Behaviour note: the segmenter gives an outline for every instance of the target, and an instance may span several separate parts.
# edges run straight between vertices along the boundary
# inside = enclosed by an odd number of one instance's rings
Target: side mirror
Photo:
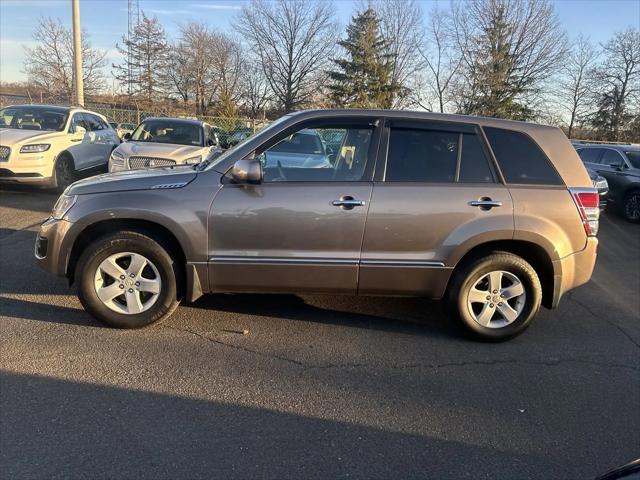
[[[263,179],[263,172],[261,162],[255,159],[242,159],[237,161],[236,161],[231,170],[231,177],[236,183],[247,184],[260,184]]]
[[[77,125],[74,129],[74,134],[80,137],[83,137],[86,133],[87,132],[85,128],[81,126]]]
[[[129,140],[131,138],[131,134],[130,132],[126,132],[122,137],[122,140],[125,141]]]
[[[217,138],[215,139],[213,138],[209,138],[207,141],[208,146],[216,146],[219,142],[218,143]]]

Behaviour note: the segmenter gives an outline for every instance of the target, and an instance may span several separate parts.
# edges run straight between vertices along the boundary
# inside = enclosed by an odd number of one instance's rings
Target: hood
[[[158,188],[166,189],[171,188],[181,188],[191,182],[199,174],[190,166],[171,167],[148,169],[124,171],[90,177],[73,183],[65,193],[72,195],[76,195],[153,189]]]
[[[171,159],[178,163],[192,157],[198,155],[202,155],[208,152],[208,148],[206,147],[183,145],[146,142],[127,141],[119,145],[117,150],[126,157],[135,156],[145,156]]]
[[[32,141],[43,141],[49,138],[62,134],[64,132],[51,131],[29,130],[4,128],[0,128],[0,144],[10,146],[23,142],[27,140]]]

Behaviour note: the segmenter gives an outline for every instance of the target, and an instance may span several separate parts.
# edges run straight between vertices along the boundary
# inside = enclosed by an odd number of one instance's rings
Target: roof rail
[[[571,139],[570,141],[575,144],[602,144],[607,145],[605,144],[616,145],[634,145],[634,143],[630,142],[622,142],[608,141],[586,140]]]

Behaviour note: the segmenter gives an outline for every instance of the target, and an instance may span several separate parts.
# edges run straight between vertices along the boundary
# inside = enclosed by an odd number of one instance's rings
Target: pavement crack
[[[394,370],[427,369],[462,368],[472,366],[496,366],[512,364],[546,366],[557,366],[568,363],[578,363],[586,365],[608,368],[616,368],[640,371],[640,367],[621,363],[603,362],[582,358],[562,358],[558,357],[544,360],[505,359],[483,360],[474,360],[453,362],[431,363],[421,362],[402,364],[393,364],[388,367]],[[330,363],[318,365],[304,362],[280,355],[255,350],[220,340],[189,329],[164,326],[162,328],[189,334],[202,340],[262,357],[283,361],[308,370],[314,370],[376,368],[380,365],[368,363]]]
[[[636,340],[622,327],[605,316],[601,316],[597,314],[593,311],[592,307],[579,300],[570,293],[565,296],[568,301],[577,304],[585,310],[592,316],[597,319],[602,319],[609,324],[614,327],[632,343],[638,348],[640,349],[640,343]]]

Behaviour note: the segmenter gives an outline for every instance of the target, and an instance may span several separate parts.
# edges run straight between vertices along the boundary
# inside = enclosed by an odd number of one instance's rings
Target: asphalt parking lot
[[[631,225],[609,214],[601,222],[599,260],[591,283],[566,295],[557,311],[544,310],[525,335],[503,344],[480,344],[460,338],[437,303],[416,299],[235,295],[209,296],[180,309],[166,322],[143,330],[126,331],[104,328],[85,313],[64,280],[41,272],[33,260],[33,245],[38,225],[47,217],[56,195],[38,189],[0,189],[0,477],[5,478],[348,478],[554,478],[587,479],[640,456],[640,225]]]

